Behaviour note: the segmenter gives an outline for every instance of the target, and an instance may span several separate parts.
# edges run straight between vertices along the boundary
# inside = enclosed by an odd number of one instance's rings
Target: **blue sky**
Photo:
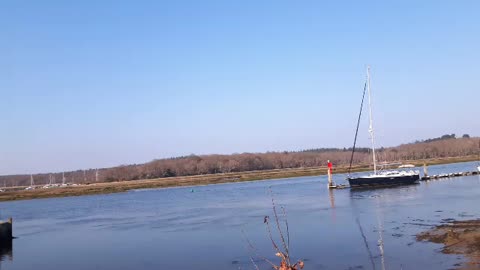
[[[351,146],[367,65],[371,64],[374,118],[379,146],[390,146],[449,133],[479,135],[480,95],[480,22],[478,1],[366,1],[53,1],[40,1],[3,1],[0,10],[0,125],[0,174],[46,172],[101,167],[144,162],[157,158],[192,154],[253,152]],[[359,144],[368,145],[367,125],[361,125]]]

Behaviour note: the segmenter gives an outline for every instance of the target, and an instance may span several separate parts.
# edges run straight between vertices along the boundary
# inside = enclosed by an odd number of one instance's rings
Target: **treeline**
[[[300,152],[309,152],[322,153],[341,152],[352,152],[352,148],[351,147],[349,148],[342,148],[344,149],[338,148],[322,148],[310,149],[299,151]],[[360,147],[356,147],[355,150],[355,152],[364,153],[368,153],[370,150],[370,148]]]
[[[454,134],[446,134],[436,138],[432,138],[420,141],[416,141],[415,143],[426,142],[431,142],[443,140],[450,139],[455,139],[456,137],[456,135]],[[470,138],[470,136],[469,134],[465,134],[461,137],[464,138]]]
[[[150,162],[142,164],[126,165],[109,168],[82,170],[65,172],[65,182],[70,183],[83,183],[104,182],[162,178],[168,177],[223,173],[292,168],[325,166],[328,159],[336,166],[348,165],[351,157],[351,149],[345,148],[327,148],[325,149],[313,149],[294,152],[283,152],[249,153],[226,155],[204,155],[200,156],[194,155],[174,158],[154,160]],[[379,161],[392,162],[423,159],[466,156],[479,154],[479,138],[470,138],[464,137],[456,139],[449,134],[449,137],[438,140],[433,138],[428,141],[401,145],[396,147],[377,149],[377,156]],[[30,184],[30,175],[12,175],[8,176],[0,176],[0,185],[13,186],[21,185],[26,186]],[[50,183],[50,179],[55,183],[62,183],[62,173],[47,173],[33,175],[35,185]],[[357,148],[353,160],[353,164],[371,164],[370,148]]]

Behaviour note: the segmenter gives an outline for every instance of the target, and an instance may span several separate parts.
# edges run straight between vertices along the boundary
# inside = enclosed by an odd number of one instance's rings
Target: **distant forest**
[[[351,156],[351,148],[321,148],[290,152],[247,153],[227,155],[195,155],[155,160],[142,164],[124,165],[110,168],[79,170],[64,173],[67,183],[84,183],[122,181],[196,175],[276,169],[325,166],[328,159],[336,166],[349,164]],[[480,137],[472,138],[467,134],[457,139],[455,134],[450,134],[439,137],[393,147],[377,149],[377,157],[379,161],[392,162],[399,162],[407,160],[414,160],[434,158],[457,157],[479,154]],[[30,182],[30,175],[9,175],[0,177],[0,186],[28,186]],[[49,183],[51,178],[54,183],[62,183],[62,173],[45,173],[33,175],[34,181],[36,185]],[[353,164],[370,164],[370,148],[356,148]]]

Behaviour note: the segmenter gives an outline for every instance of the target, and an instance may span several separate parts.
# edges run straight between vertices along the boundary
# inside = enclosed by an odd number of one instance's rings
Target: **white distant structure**
[[[33,190],[35,188],[34,185],[33,175],[31,173],[30,178],[30,186],[24,189],[27,190]]]
[[[49,183],[43,186],[43,188],[51,188],[55,186],[55,176],[51,174],[49,174]]]
[[[397,168],[413,168],[416,166],[412,164],[404,164],[402,165],[401,165]]]
[[[98,182],[98,177],[99,173],[98,175],[98,169],[96,169],[95,174],[95,182]]]
[[[64,172],[62,172],[62,186],[65,186],[66,185],[66,181]]]

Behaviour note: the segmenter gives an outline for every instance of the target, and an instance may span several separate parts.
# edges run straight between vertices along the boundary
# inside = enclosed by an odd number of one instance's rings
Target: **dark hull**
[[[376,177],[372,178],[366,177],[348,178],[349,183],[351,187],[374,187],[385,186],[406,185],[415,184],[420,178],[418,174],[417,175],[397,176],[392,176]]]

